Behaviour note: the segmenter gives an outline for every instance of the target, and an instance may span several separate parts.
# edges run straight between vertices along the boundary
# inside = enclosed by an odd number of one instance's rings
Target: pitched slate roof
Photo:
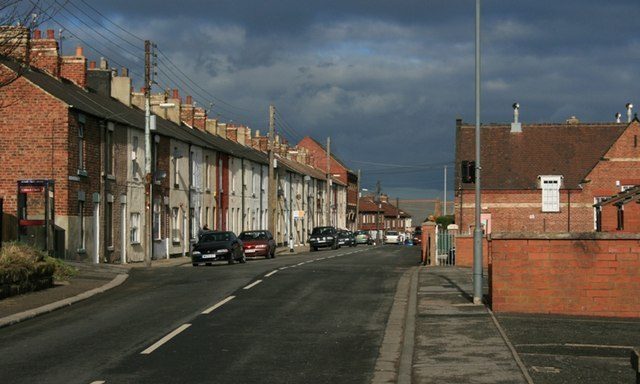
[[[522,133],[511,133],[510,124],[494,125],[482,125],[481,130],[481,189],[498,190],[527,190],[538,189],[538,175],[560,175],[564,177],[563,188],[578,189],[579,185],[627,127],[627,123],[573,124],[522,124]],[[461,183],[460,166],[462,160],[475,160],[475,125],[463,125],[460,121],[456,130],[456,189],[459,185],[464,189],[475,189],[474,183]]]
[[[91,115],[135,128],[144,129],[145,123],[145,112],[135,107],[130,107],[113,98],[84,90],[68,80],[56,78],[36,68],[31,68],[22,72],[22,76],[46,92],[68,105],[72,108]],[[161,135],[177,139],[184,142],[215,150],[263,164],[268,164],[268,159],[265,154],[250,147],[190,127],[184,124],[178,125],[170,121],[157,116],[156,121],[156,131]],[[0,62],[13,70],[17,70],[19,64],[12,60],[0,57]]]
[[[411,217],[411,215],[395,206],[387,201],[381,201],[380,212],[384,214],[385,217],[395,217],[399,216],[405,218]],[[359,204],[359,212],[367,212],[378,213],[378,205],[375,201],[374,196],[364,196],[360,197]]]

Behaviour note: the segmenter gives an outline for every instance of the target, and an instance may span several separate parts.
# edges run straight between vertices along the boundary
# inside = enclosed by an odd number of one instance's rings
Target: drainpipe
[[[568,203],[567,228],[567,232],[571,232],[571,190],[569,189],[567,190],[568,194]]]
[[[193,163],[192,148],[192,144],[189,144],[188,150],[189,154],[188,158],[189,160],[189,164],[188,168],[189,172],[189,184],[187,188],[188,190],[187,216],[187,224],[189,229],[188,234],[189,254],[191,254],[191,240],[193,237],[193,231],[196,229],[192,227],[193,219],[191,212],[192,204],[192,195],[193,181],[194,183],[193,176]]]
[[[242,209],[240,217],[242,221],[240,226],[240,230],[241,232],[245,230],[245,179],[245,175],[244,158],[241,158],[241,211]]]

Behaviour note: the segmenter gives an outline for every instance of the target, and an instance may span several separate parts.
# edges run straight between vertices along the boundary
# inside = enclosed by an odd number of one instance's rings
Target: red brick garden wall
[[[490,242],[492,266],[490,271],[491,298],[493,311],[500,312],[539,313],[615,317],[631,317],[640,318],[640,235],[582,233],[578,234],[536,235],[494,235]]]
[[[462,267],[473,267],[473,262],[474,242],[473,235],[458,235],[455,239],[456,254],[455,265]],[[483,264],[484,268],[488,268],[489,263],[488,242],[486,238],[482,238],[483,250]]]

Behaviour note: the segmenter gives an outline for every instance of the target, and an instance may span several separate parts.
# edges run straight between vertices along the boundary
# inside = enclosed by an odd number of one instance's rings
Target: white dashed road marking
[[[93,382],[89,384],[103,384],[107,382],[105,381],[93,381]]]
[[[218,308],[235,298],[235,296],[230,296],[225,299],[221,301],[209,308],[202,312],[202,314],[209,314]]]
[[[269,277],[278,272],[278,270],[275,270],[265,275],[265,277]]]
[[[148,348],[141,352],[141,354],[149,354],[151,353],[160,347],[174,337],[185,330],[186,329],[192,325],[188,323],[182,325],[149,347]]]
[[[259,284],[263,281],[262,280],[258,280],[253,283],[244,287],[243,289],[246,290],[250,289]]]

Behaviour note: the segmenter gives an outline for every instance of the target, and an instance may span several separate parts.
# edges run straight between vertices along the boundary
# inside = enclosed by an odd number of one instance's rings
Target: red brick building
[[[411,216],[402,210],[390,203],[387,195],[381,194],[379,203],[374,196],[364,196],[360,198],[359,205],[359,223],[358,230],[375,231],[381,231],[394,230],[402,232],[411,227]]]
[[[356,223],[356,207],[358,200],[358,176],[352,171],[340,160],[335,156],[331,154],[329,168],[327,168],[327,152],[324,146],[309,136],[305,136],[297,145],[298,147],[305,148],[309,153],[311,165],[332,175],[332,177],[342,184],[347,186],[346,212],[342,212],[338,213],[338,217],[344,217],[347,229],[355,229]],[[339,224],[342,220],[338,219]]]
[[[640,123],[636,118],[630,123],[609,123],[585,124],[573,118],[562,124],[499,124],[483,125],[481,129],[482,195],[482,220],[488,232],[592,232],[596,230],[596,215],[595,204],[631,186],[640,184]],[[461,176],[461,163],[475,159],[475,127],[458,120],[456,126],[455,218],[462,233],[469,232],[474,224],[475,184],[465,182]]]

